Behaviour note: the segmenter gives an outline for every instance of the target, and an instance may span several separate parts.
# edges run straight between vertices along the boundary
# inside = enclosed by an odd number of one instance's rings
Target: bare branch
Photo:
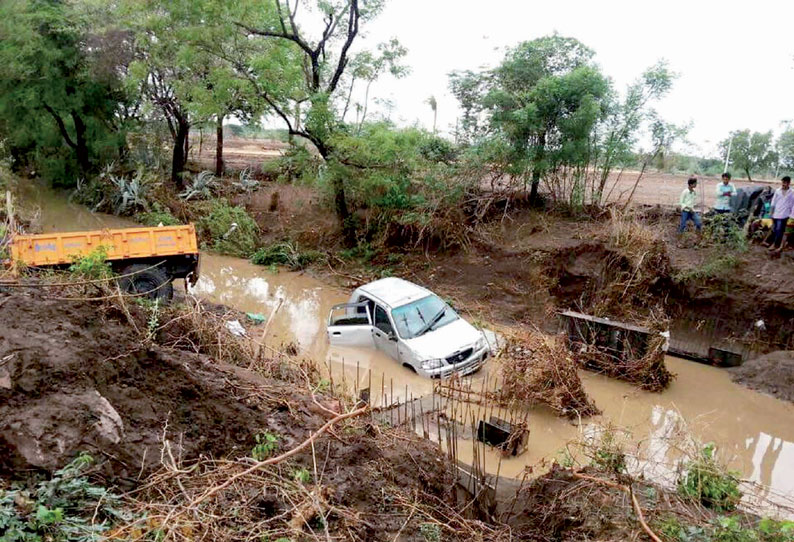
[[[327,91],[330,95],[336,88],[348,62],[347,55],[349,50],[359,31],[359,21],[360,13],[358,4],[358,0],[351,0],[350,4],[347,37],[345,42],[341,50],[336,69],[332,78],[328,85]]]
[[[250,34],[266,37],[270,37],[284,39],[295,43],[306,53],[311,56],[315,54],[315,53],[307,43],[298,35],[294,33],[284,32],[276,32],[257,29],[240,22],[234,22],[235,26],[241,28]]]
[[[43,108],[53,117],[57,124],[60,132],[62,136],[66,142],[71,148],[76,149],[76,145],[71,138],[65,125],[61,117],[47,104],[43,102]]]

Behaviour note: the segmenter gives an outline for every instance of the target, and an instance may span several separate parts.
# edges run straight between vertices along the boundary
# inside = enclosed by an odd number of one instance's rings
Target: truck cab
[[[357,288],[352,294],[348,303],[333,307],[329,316],[327,331],[329,342],[333,345],[356,346],[377,348],[405,367],[423,376],[437,378],[448,376],[454,373],[465,375],[475,372],[483,365],[491,352],[484,334],[458,315],[446,302],[429,290],[400,278],[385,278]]]

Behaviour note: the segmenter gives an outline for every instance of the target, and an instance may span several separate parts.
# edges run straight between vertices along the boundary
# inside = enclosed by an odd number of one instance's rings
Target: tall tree
[[[730,150],[730,164],[735,168],[745,173],[748,180],[752,180],[752,172],[763,170],[773,165],[777,160],[777,155],[772,144],[773,139],[772,132],[761,133],[748,130],[733,131],[731,135],[720,143],[723,159],[727,158],[729,148]]]
[[[794,129],[791,129],[789,124],[783,132],[782,132],[777,141],[775,146],[779,161],[779,166],[785,170],[790,172],[794,171]]]
[[[243,0],[225,12],[224,18],[238,27],[246,47],[259,47],[263,49],[276,43],[287,47],[279,53],[282,58],[298,58],[293,64],[285,63],[276,67],[272,56],[265,58],[260,54],[242,55],[231,51],[227,57],[242,75],[248,77],[267,106],[284,122],[290,136],[300,137],[310,141],[325,161],[340,161],[334,154],[334,137],[345,131],[334,102],[339,99],[340,84],[351,63],[351,48],[360,35],[361,25],[380,14],[384,0],[316,0],[305,10],[311,23],[312,15],[319,19],[319,32],[313,39],[299,20],[301,4],[299,0]],[[334,194],[334,207],[348,242],[354,242],[354,229],[345,189],[345,175],[332,175],[330,179]],[[302,124],[297,122],[292,114],[303,104],[307,105],[301,109]],[[380,51],[390,50],[392,46],[386,45]],[[280,77],[272,77],[275,70]]]
[[[117,121],[126,98],[116,74],[115,60],[108,55],[101,59],[88,45],[100,41],[98,36],[92,36],[88,17],[72,3],[55,0],[21,1],[0,3],[0,136],[6,140],[16,166],[29,164],[56,183],[70,184],[96,170],[101,162],[118,158],[117,151],[123,147],[124,133]]]
[[[522,43],[510,51],[493,74],[488,94],[483,98],[483,105],[490,115],[491,128],[500,132],[509,141],[516,159],[515,163],[523,175],[531,175],[530,201],[537,200],[540,179],[552,164],[558,162],[586,161],[587,148],[593,128],[603,116],[610,89],[609,81],[592,62],[594,52],[575,39],[553,35]]]

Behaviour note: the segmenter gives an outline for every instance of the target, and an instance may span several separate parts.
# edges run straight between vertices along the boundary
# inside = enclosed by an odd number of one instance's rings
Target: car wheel
[[[411,365],[407,363],[404,363],[403,366],[404,367],[408,368],[410,370],[414,373],[416,373],[417,372],[415,368]]]

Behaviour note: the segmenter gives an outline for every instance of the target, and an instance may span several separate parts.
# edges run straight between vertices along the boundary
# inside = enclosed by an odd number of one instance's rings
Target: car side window
[[[375,322],[374,323],[375,327],[387,334],[393,334],[394,332],[393,328],[386,312],[382,307],[376,305],[374,313],[375,317],[374,318]]]
[[[357,303],[366,303],[369,309],[369,312],[374,318],[375,302],[365,296],[359,296]],[[361,314],[365,314],[366,312],[365,308],[362,306],[357,308],[357,312]]]

